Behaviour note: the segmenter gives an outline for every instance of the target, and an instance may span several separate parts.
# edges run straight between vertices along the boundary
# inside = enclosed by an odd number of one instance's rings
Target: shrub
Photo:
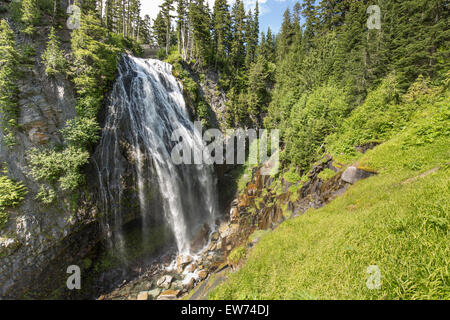
[[[51,204],[56,198],[56,193],[54,189],[52,188],[48,188],[43,185],[42,184],[37,195],[36,196],[36,200],[40,200],[42,203],[47,204]]]
[[[351,157],[356,155],[355,146],[362,145],[371,142],[382,142],[390,138],[394,133],[398,132],[404,128],[410,120],[415,111],[419,108],[423,101],[427,100],[431,93],[428,82],[421,77],[417,81],[403,97],[403,103],[400,103],[399,91],[396,78],[392,76],[388,76],[381,84],[378,88],[368,94],[367,98],[363,104],[355,109],[347,119],[345,119],[337,132],[326,138],[326,149],[334,155],[341,155],[342,158]]]
[[[46,68],[45,71],[47,75],[54,75],[60,73],[65,73],[66,61],[64,56],[64,52],[60,48],[60,44],[58,40],[53,26],[50,31],[49,39],[47,43],[46,51],[42,54],[42,60]]]
[[[33,34],[35,29],[34,28],[35,24],[39,21],[41,15],[40,13],[40,9],[37,0],[22,0],[21,13],[21,22],[22,22],[24,26],[23,27],[22,32],[29,35]]]
[[[100,126],[96,120],[91,118],[84,118],[78,117],[67,122],[66,127],[62,131],[65,141],[72,145],[80,147],[88,147],[94,143],[98,142],[99,136]]]
[[[239,246],[231,251],[227,259],[228,259],[228,263],[234,267],[244,258],[246,254],[246,250],[245,246]]]
[[[27,193],[27,189],[22,183],[13,181],[6,175],[8,171],[3,171],[3,175],[0,176],[0,228],[1,230],[8,220],[9,216],[6,210],[9,207],[14,207],[20,204],[23,199]]]
[[[324,152],[323,145],[326,136],[334,132],[340,123],[350,111],[347,102],[347,97],[345,91],[333,85],[327,85],[313,91],[311,94],[304,94],[301,98],[292,108],[290,118],[281,129],[286,143],[286,151],[283,157],[285,160],[299,166],[303,170],[308,169],[311,163],[319,157]]]
[[[31,170],[31,175],[38,181],[45,181],[52,184],[59,183],[62,190],[75,190],[83,181],[83,176],[80,172],[82,167],[88,162],[89,156],[88,152],[80,148],[74,146],[70,146],[61,151],[51,150],[44,150],[32,149],[29,154],[28,159]]]
[[[330,179],[336,174],[333,170],[327,168],[320,172],[318,176],[321,180],[326,181]]]
[[[18,103],[18,86],[17,88],[18,73],[19,55],[15,47],[15,41],[14,34],[6,20],[1,20],[0,25],[0,111],[2,114],[2,121],[1,125],[3,129],[4,141],[9,147],[15,144],[15,138],[12,130],[16,125],[16,121],[19,112]]]

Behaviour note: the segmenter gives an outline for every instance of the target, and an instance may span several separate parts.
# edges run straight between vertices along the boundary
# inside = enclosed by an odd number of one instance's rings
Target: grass
[[[345,194],[319,210],[312,209],[302,216],[286,221],[275,230],[265,235],[257,245],[248,253],[245,265],[238,271],[229,275],[229,279],[208,295],[212,299],[450,299],[450,280],[449,276],[450,254],[450,205],[449,133],[445,128],[449,126],[448,94],[438,102],[425,105],[408,127],[383,144],[361,156],[359,165],[379,171],[378,175],[359,182],[349,188]],[[366,269],[372,265],[378,266],[381,273],[381,288],[370,290],[366,284],[370,276]],[[413,180],[407,180],[438,166],[440,170]],[[430,133],[429,126],[441,125],[440,134]],[[429,137],[424,138],[421,132],[428,132]]]
[[[330,179],[337,174],[333,170],[326,168],[326,169],[319,173],[318,177],[324,181],[326,181]]]

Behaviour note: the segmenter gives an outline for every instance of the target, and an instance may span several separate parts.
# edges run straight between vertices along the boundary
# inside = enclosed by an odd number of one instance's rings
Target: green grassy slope
[[[208,296],[212,299],[438,299],[450,299],[450,239],[449,235],[450,215],[449,127],[450,102],[448,90],[438,97],[420,104],[406,126],[384,143],[357,159],[359,166],[377,170],[379,175],[361,181],[350,187],[346,193],[321,209],[309,211],[302,216],[286,221],[274,231],[264,235],[260,242],[251,250],[244,266],[237,272],[230,274],[229,279]],[[381,272],[381,289],[370,289],[365,285],[370,276],[366,269],[372,265],[378,266]]]

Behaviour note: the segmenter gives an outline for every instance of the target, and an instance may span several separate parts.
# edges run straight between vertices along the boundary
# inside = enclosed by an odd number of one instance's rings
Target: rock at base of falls
[[[146,291],[142,291],[144,292],[140,292],[137,297],[137,300],[148,300],[148,292]]]
[[[180,292],[180,290],[167,290],[163,292],[158,296],[157,300],[173,300],[177,299],[178,296]]]
[[[160,288],[156,288],[156,289],[151,290],[147,292],[148,294],[148,298],[152,299],[156,299],[160,294],[162,290]]]
[[[173,277],[170,275],[164,275],[157,281],[157,285],[158,287],[167,289],[171,287],[170,286],[173,280]]]
[[[177,271],[178,273],[182,273],[184,271],[185,267],[189,265],[193,260],[192,256],[188,255],[179,255],[177,258]]]

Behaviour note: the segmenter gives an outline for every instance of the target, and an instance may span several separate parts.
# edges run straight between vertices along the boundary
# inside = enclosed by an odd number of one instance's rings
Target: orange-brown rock
[[[177,299],[178,296],[180,292],[180,290],[167,290],[163,292],[158,296],[157,300],[173,300]]]

